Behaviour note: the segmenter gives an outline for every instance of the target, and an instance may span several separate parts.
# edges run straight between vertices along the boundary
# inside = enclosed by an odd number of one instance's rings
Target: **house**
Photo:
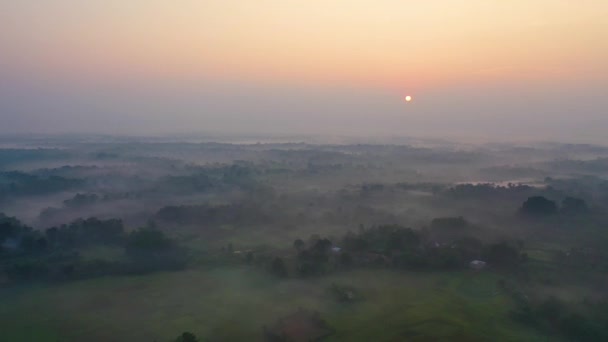
[[[469,263],[469,267],[474,270],[480,270],[484,269],[487,265],[487,263],[483,261],[479,260],[474,260]]]

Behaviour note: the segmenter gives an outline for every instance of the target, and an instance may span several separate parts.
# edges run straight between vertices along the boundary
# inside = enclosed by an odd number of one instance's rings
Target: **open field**
[[[0,330],[9,341],[169,341],[182,331],[190,331],[215,341],[262,340],[262,327],[300,308],[318,311],[337,332],[328,341],[360,341],[445,340],[482,341],[494,339],[507,340],[542,340],[541,336],[509,322],[506,316],[511,308],[510,300],[500,292],[496,285],[497,277],[490,273],[435,274],[399,273],[384,271],[353,271],[313,280],[296,279],[280,281],[246,268],[216,270],[196,270],[140,276],[103,278],[53,286],[36,286],[26,289],[1,291]],[[327,294],[327,289],[333,283],[350,285],[360,290],[361,300],[348,304],[335,303]]]

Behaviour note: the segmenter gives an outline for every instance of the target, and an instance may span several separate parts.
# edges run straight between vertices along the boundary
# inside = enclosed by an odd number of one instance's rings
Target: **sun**
[[[405,97],[405,101],[407,102],[411,102],[413,100],[412,96],[409,95]]]

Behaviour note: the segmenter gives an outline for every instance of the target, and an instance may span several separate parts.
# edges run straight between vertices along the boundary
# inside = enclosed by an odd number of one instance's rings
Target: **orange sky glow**
[[[141,79],[195,79],[199,78],[248,79],[262,82],[329,83],[415,89],[462,83],[473,84],[522,80],[546,83],[567,80],[591,79],[606,76],[608,55],[608,1],[521,0],[501,1],[432,0],[424,1],[390,0],[332,0],[314,1],[265,0],[251,1],[223,0],[201,1],[187,0],[85,1],[65,0],[44,2],[28,1],[0,5],[9,9],[0,43],[9,47],[5,62],[15,68],[91,78],[117,77]]]

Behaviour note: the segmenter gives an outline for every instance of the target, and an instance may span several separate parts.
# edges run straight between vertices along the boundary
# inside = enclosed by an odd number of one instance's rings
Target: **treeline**
[[[605,175],[608,170],[608,158],[604,157],[602,157],[589,160],[571,160],[573,159],[558,160],[546,163],[549,168],[563,170],[564,172],[575,173],[589,173],[601,175]]]
[[[112,274],[130,274],[151,272],[161,270],[171,270],[183,268],[187,262],[187,252],[161,231],[153,227],[140,228],[131,232],[126,232],[122,222],[116,219],[100,220],[96,218],[80,219],[68,224],[39,231],[25,225],[16,219],[0,213],[0,278],[7,282],[34,280],[64,280]],[[85,259],[80,253],[95,246],[105,246],[124,251],[122,256],[116,260],[96,259]]]
[[[584,214],[589,212],[589,208],[585,200],[568,196],[563,199],[560,205],[555,201],[549,199],[543,196],[532,196],[525,201],[519,211],[523,215],[531,217],[539,217],[553,215],[559,213],[569,215],[577,215]]]
[[[393,184],[373,183],[365,183],[355,188],[359,196],[364,197],[368,197],[377,194],[389,192],[406,191],[414,191],[423,192],[431,194],[437,194],[445,190],[445,185],[437,183],[397,183]]]
[[[208,204],[196,205],[167,206],[160,209],[154,217],[162,222],[182,224],[201,224],[205,225],[228,224],[259,224],[271,222],[272,216],[262,207],[253,203],[240,203],[220,205],[212,205]]]
[[[604,206],[608,206],[608,180],[601,177],[588,175],[575,178],[546,178],[544,181],[552,187],[580,198],[591,200],[597,203],[599,202]]]
[[[528,196],[531,196],[539,192],[538,188],[527,185],[517,184],[509,184],[505,186],[500,186],[490,183],[483,184],[459,184],[449,188],[444,192],[450,197],[460,199],[482,199],[486,198],[499,199],[517,199]]]
[[[2,168],[16,164],[27,162],[34,162],[47,161],[67,158],[70,157],[70,153],[64,150],[58,149],[45,149],[40,148],[36,149],[0,149],[0,168]]]
[[[508,272],[517,272],[527,260],[527,255],[522,252],[524,243],[516,241],[502,241],[494,243],[486,243],[466,234],[471,225],[462,218],[445,218],[434,220],[430,227],[419,231],[397,225],[385,225],[361,229],[356,233],[348,233],[340,239],[331,239],[314,236],[307,241],[298,239],[293,243],[296,254],[277,256],[268,261],[267,266],[272,273],[282,277],[290,275],[303,276],[322,275],[337,270],[358,267],[383,267],[415,271],[438,270],[456,270],[469,268],[471,262],[477,260],[485,262],[492,269]],[[444,230],[455,230],[445,235]]]
[[[141,200],[143,196],[136,193],[130,193],[113,193],[107,194],[85,193],[78,193],[72,197],[63,201],[61,207],[47,207],[41,211],[38,217],[40,221],[52,221],[63,216],[66,211],[75,211],[93,207],[97,205],[108,203],[115,201],[128,199],[133,200]]]
[[[80,179],[65,178],[60,176],[40,176],[18,171],[9,171],[7,172],[0,172],[0,200],[5,199],[10,197],[40,195],[49,194],[74,189],[83,185],[84,181]]]
[[[234,189],[253,190],[259,187],[256,177],[258,173],[256,169],[249,165],[241,165],[237,163],[230,165],[224,165],[204,168],[200,167],[191,169],[192,174],[175,176],[167,176],[160,179],[152,190],[155,191],[165,191],[181,193],[206,192],[213,190],[227,190]]]
[[[20,196],[28,196],[43,195],[66,191],[81,190],[85,188],[89,190],[94,190],[109,180],[115,181],[117,184],[126,179],[129,183],[130,196],[135,197],[148,196],[152,194],[175,194],[180,195],[213,192],[225,192],[233,190],[240,190],[248,193],[252,192],[259,194],[270,189],[262,185],[256,179],[260,171],[252,165],[240,163],[226,165],[217,165],[206,167],[184,166],[182,170],[175,170],[182,174],[165,176],[155,179],[147,179],[121,175],[119,169],[111,180],[108,175],[101,177],[93,173],[87,175],[88,171],[95,171],[97,167],[76,167],[66,166],[54,169],[41,169],[33,172],[11,171],[0,172],[0,200]],[[104,194],[104,198],[75,198],[73,202],[65,203],[65,207],[89,200],[91,205],[95,201],[113,199]],[[81,196],[94,196],[91,194],[81,194]],[[110,174],[114,171],[109,170]]]

